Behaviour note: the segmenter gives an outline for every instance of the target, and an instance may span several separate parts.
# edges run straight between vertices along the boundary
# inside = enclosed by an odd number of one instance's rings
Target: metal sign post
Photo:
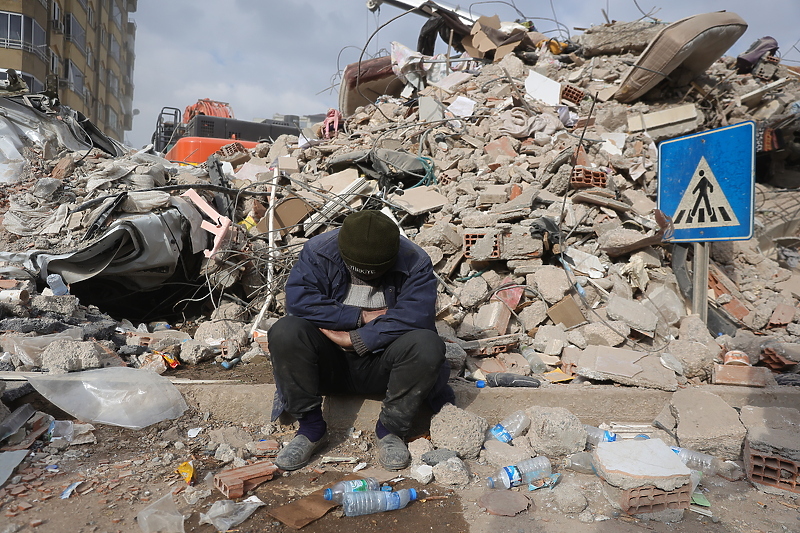
[[[674,230],[671,242],[694,242],[692,313],[699,314],[706,323],[707,311],[709,241],[748,240],[753,233],[755,170],[755,125],[752,121],[664,141],[659,146],[658,195],[658,209],[671,218]]]

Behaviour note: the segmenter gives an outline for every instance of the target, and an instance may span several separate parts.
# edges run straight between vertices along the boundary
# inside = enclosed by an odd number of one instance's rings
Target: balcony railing
[[[18,40],[6,38],[0,38],[0,47],[5,48],[23,50],[32,53],[44,61],[48,61],[48,58],[44,51],[28,43]]]

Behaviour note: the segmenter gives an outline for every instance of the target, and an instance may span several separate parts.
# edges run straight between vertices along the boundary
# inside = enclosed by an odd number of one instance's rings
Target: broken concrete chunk
[[[679,339],[671,340],[666,350],[678,359],[683,369],[683,374],[688,378],[710,379],[714,358],[719,355],[719,347],[712,341],[707,344],[700,343],[695,341]]]
[[[187,340],[180,344],[179,358],[184,364],[196,365],[202,362],[213,359],[216,353],[212,347],[203,342],[195,340]]]
[[[570,289],[571,285],[567,276],[563,269],[555,266],[546,265],[537,269],[533,276],[537,289],[540,294],[548,304],[554,304],[561,300],[567,293]]]
[[[624,343],[630,333],[630,329],[625,323],[614,321],[607,322],[594,322],[581,327],[581,331],[587,343],[604,346],[618,346]]]
[[[677,391],[677,381],[674,372],[663,365],[658,354],[603,346],[589,345],[579,356],[575,373],[586,378],[596,380],[609,380],[628,385],[659,389],[669,391]]]
[[[666,491],[671,491],[690,483],[690,470],[672,450],[669,446],[659,439],[648,440],[626,440],[611,442],[601,442],[595,450],[593,463],[599,476],[612,486],[625,490],[647,486],[653,486]]]
[[[779,456],[795,462],[800,462],[800,440],[798,436],[800,432],[800,410],[783,407],[762,407],[749,405],[742,408],[740,414],[740,419],[747,432],[747,440],[751,449],[756,450],[766,455]]]
[[[677,422],[676,432],[681,447],[705,453],[723,459],[737,460],[741,458],[741,452],[746,432],[745,428],[740,421],[738,412],[718,396],[710,392],[689,388],[678,391],[673,395],[670,404],[671,411]]]
[[[557,456],[563,456],[585,450],[586,442],[586,432],[580,420],[566,408],[558,407],[533,406],[525,410],[531,421],[527,435],[530,446],[538,455]]]
[[[436,448],[446,448],[454,451],[461,457],[467,459],[473,459],[477,457],[484,442],[484,436],[489,427],[487,421],[483,418],[470,413],[451,404],[447,404],[432,418],[430,426],[431,440]]]
[[[457,457],[453,457],[445,461],[439,463],[432,467],[434,480],[439,484],[453,486],[464,486],[469,484],[470,480],[470,473],[465,463]]]
[[[94,341],[78,341],[66,339],[60,339],[52,342],[45,348],[41,355],[41,366],[53,372],[68,372],[86,370],[102,367],[101,362],[102,351]]]
[[[612,295],[608,303],[606,311],[610,319],[621,321],[628,325],[632,329],[638,331],[652,337],[654,335],[658,321],[658,316],[641,303],[637,301],[628,300],[615,295]]]

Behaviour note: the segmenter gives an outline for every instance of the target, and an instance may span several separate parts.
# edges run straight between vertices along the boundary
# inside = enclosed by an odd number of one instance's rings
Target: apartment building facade
[[[133,73],[135,56],[134,49],[136,25],[128,16],[137,10],[137,0],[0,0],[0,79],[5,79],[7,69],[11,68],[19,72],[32,92],[42,92],[49,74],[58,78],[58,91],[61,102],[85,115],[110,137],[122,141],[126,131],[131,131],[133,119]]]

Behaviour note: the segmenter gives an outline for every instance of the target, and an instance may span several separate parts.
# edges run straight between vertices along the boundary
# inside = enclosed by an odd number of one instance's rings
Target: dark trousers
[[[276,381],[284,397],[286,412],[297,418],[321,405],[323,395],[336,393],[373,394],[385,394],[380,419],[386,429],[401,436],[408,432],[414,417],[425,400],[443,386],[450,390],[446,383],[450,365],[445,365],[445,346],[437,333],[429,330],[415,330],[402,335],[379,353],[370,353],[360,356],[354,352],[345,351],[330,340],[314,325],[302,318],[287,316],[282,318],[271,327],[268,334],[269,349]]]

